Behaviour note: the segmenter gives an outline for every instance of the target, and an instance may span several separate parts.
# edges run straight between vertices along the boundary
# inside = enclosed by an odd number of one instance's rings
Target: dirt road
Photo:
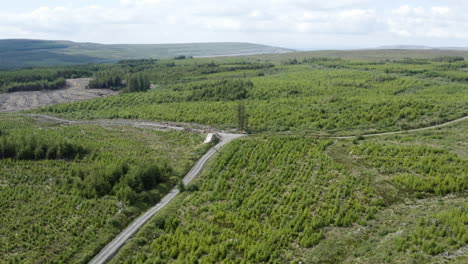
[[[100,264],[105,263],[116,254],[125,243],[131,237],[153,216],[172,201],[176,197],[179,192],[178,188],[174,188],[166,195],[161,200],[161,201],[135,220],[113,240],[107,246],[102,249],[100,253],[93,258],[89,263],[96,264]],[[163,130],[168,129],[181,131],[189,129],[186,127],[182,127],[172,123],[146,122],[135,120],[106,120],[78,121],[68,120],[47,115],[33,114],[25,114],[42,121],[56,122],[64,125],[83,124],[119,125],[133,126],[142,128]],[[205,153],[195,164],[183,179],[183,184],[189,184],[202,170],[207,161],[224,145],[237,138],[244,136],[246,134],[235,134],[227,133],[211,128],[206,127],[202,128],[190,128],[190,132],[201,133],[215,132],[219,137],[219,142]]]
[[[116,94],[116,92],[106,89],[85,89],[91,79],[87,78],[81,78],[79,79],[71,79],[67,80],[67,88],[58,90],[23,92],[19,92],[4,94],[0,94],[0,112],[12,112],[32,109],[49,105],[61,103],[77,101],[90,99],[98,97]]]
[[[171,202],[180,192],[177,188],[174,188],[157,204],[135,220],[111,242],[97,255],[88,263],[93,264],[101,264],[105,263],[116,254],[129,238],[135,234],[147,221],[159,211]],[[195,165],[183,179],[184,184],[188,184],[199,174],[206,163],[222,146],[235,139],[244,135],[236,134],[226,134],[220,133],[221,137],[219,143],[213,147],[199,159]]]
[[[365,134],[359,136],[365,137],[380,136],[382,136],[398,134],[414,132],[433,129],[444,127],[449,125],[463,121],[468,119],[468,116],[466,116],[461,118],[450,121],[437,125],[430,126],[421,128],[406,130],[388,132],[369,134]],[[353,135],[349,136],[334,136],[328,138],[341,139],[350,139],[354,138],[359,135]]]

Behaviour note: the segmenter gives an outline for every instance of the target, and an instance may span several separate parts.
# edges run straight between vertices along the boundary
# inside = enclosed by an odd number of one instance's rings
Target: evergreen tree
[[[247,116],[244,102],[240,102],[237,107],[238,128],[240,130],[246,130],[247,128]]]

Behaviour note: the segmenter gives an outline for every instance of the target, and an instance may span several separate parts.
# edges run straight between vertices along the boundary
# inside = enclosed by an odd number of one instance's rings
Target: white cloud
[[[307,44],[328,39],[335,45],[344,45],[343,39],[353,39],[359,47],[369,47],[360,43],[376,43],[380,40],[384,44],[393,44],[403,40],[425,40],[430,39],[453,40],[468,40],[468,33],[465,33],[468,23],[465,14],[468,10],[468,5],[455,5],[453,0],[449,0],[441,4],[429,5],[430,1],[421,6],[386,4],[392,9],[386,9],[374,1],[366,0],[337,0],[333,1],[313,0],[223,0],[121,0],[112,6],[88,5],[72,5],[41,7],[31,11],[13,12],[0,11],[0,38],[29,37],[70,39],[80,41],[90,41],[108,43],[119,42],[136,43],[198,42],[205,41],[246,41],[269,44],[307,46]]]
[[[468,27],[468,22],[465,18],[465,10],[460,10],[456,11],[447,6],[419,7],[413,7],[408,5],[404,5],[392,11],[392,16],[388,17],[387,22],[388,28],[390,32],[403,37],[439,38],[444,39],[448,39],[452,38],[457,39],[468,39],[468,33],[464,30]]]

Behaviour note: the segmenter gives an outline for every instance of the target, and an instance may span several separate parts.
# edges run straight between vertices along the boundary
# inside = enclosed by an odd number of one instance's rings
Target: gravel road
[[[145,128],[163,130],[168,129],[182,131],[190,131],[196,133],[216,133],[219,138],[219,142],[205,153],[195,164],[183,179],[183,184],[188,184],[197,176],[198,176],[206,163],[222,146],[237,138],[245,136],[245,134],[237,134],[227,133],[208,127],[190,128],[178,126],[176,123],[170,123],[152,122],[133,120],[104,120],[78,121],[68,120],[52,116],[37,114],[24,114],[40,120],[55,122],[65,125],[82,124],[120,125],[124,125]],[[100,253],[93,258],[89,263],[96,264],[105,263],[114,256],[130,237],[134,235],[151,217],[171,202],[176,197],[179,192],[178,188],[174,188],[165,196],[161,200],[161,201],[135,220],[113,240],[107,246],[102,249]]]
[[[93,258],[90,262],[90,264],[101,264],[105,263],[112,258],[131,236],[132,236],[155,214],[171,202],[176,197],[179,192],[178,188],[174,188],[157,204],[135,220],[111,242],[107,246],[102,249],[100,253]],[[203,167],[206,163],[222,146],[235,139],[245,135],[237,134],[217,133],[220,135],[220,139],[219,143],[206,152],[196,163],[194,167],[190,170],[184,178],[182,183],[186,184],[190,183],[201,171]]]

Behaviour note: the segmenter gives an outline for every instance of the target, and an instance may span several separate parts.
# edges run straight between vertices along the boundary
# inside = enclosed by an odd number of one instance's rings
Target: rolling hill
[[[182,55],[196,57],[217,56],[240,55],[266,54],[273,53],[284,53],[292,50],[258,44],[229,42],[221,43],[198,43],[176,44],[116,44],[110,45],[91,43],[80,43],[67,41],[34,40],[22,39],[6,39],[0,41],[0,68],[10,68],[78,64],[112,62],[127,59],[156,58],[171,58]]]

